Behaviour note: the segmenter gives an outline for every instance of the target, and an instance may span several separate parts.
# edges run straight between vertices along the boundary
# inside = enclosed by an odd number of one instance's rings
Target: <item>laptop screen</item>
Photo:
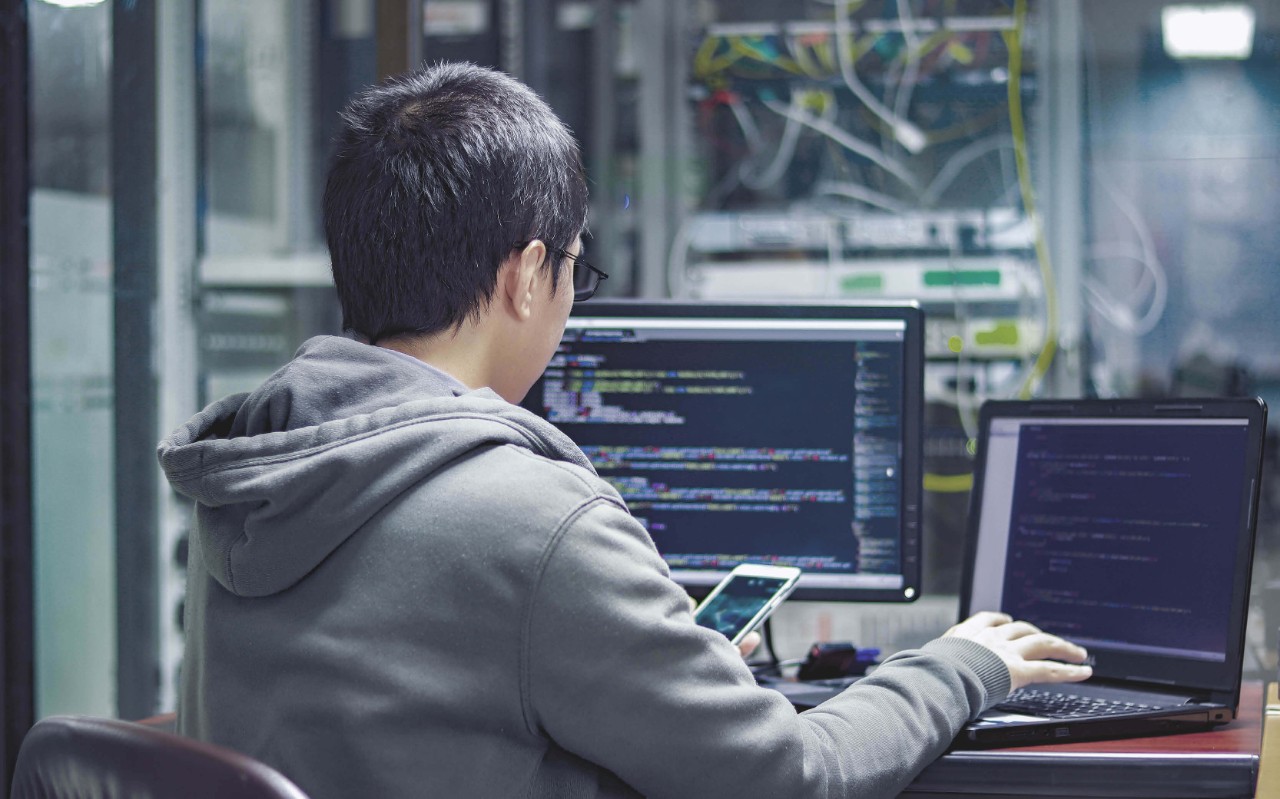
[[[1078,408],[1060,417],[1037,414],[1019,415],[1017,406],[984,413],[980,491],[975,496],[976,549],[969,586],[969,610],[997,609],[1089,648],[1099,676],[1214,687],[1238,680],[1252,541],[1252,503],[1258,465],[1258,431],[1243,417],[1192,418],[1081,416]]]

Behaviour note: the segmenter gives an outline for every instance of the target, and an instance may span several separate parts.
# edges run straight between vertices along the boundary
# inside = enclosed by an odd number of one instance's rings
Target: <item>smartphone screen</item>
[[[790,581],[785,578],[738,575],[724,584],[720,592],[699,607],[695,620],[698,624],[718,631],[732,640],[749,625],[779,590]]]

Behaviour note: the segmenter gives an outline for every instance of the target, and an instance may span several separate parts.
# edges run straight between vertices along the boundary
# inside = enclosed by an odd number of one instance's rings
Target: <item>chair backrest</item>
[[[83,716],[54,716],[39,721],[23,739],[14,771],[11,799],[148,799],[160,797],[263,799],[307,799],[304,793],[277,771],[243,754],[136,723]]]

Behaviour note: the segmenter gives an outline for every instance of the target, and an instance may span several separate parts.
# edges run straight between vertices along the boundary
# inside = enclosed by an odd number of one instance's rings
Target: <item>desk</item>
[[[1156,737],[976,751],[952,751],[928,767],[901,796],[905,799],[946,796],[995,797],[1085,797],[1113,799],[1246,799],[1253,796],[1258,767],[1262,725],[1262,684],[1254,682],[1243,685],[1238,716],[1234,722],[1212,730]]]

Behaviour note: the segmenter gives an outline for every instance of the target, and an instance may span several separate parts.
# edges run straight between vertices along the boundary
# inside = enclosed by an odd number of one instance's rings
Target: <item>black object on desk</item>
[[[865,675],[869,667],[876,665],[880,650],[875,648],[859,648],[848,642],[821,642],[811,645],[804,662],[799,665],[798,680],[807,681],[859,676]]]

